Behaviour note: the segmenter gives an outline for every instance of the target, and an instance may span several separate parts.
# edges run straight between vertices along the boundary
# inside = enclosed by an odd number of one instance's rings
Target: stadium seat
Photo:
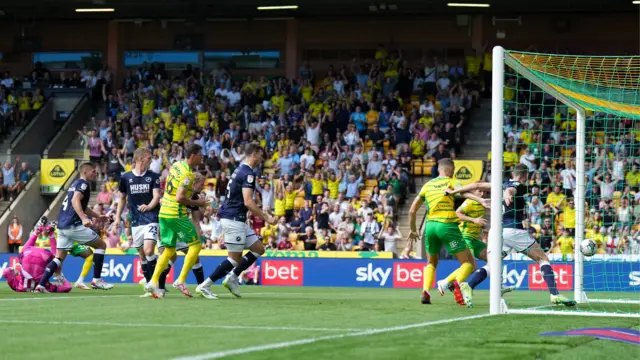
[[[411,164],[412,170],[412,175],[416,176],[420,176],[423,174],[422,169],[423,169],[422,164],[423,163],[422,160],[418,159],[419,160],[412,160]]]
[[[273,166],[273,161],[270,159],[266,159],[264,162],[264,168],[272,168]]]
[[[364,189],[360,191],[360,199],[365,199],[371,196],[372,192],[370,189]]]
[[[371,189],[377,186],[378,185],[378,181],[375,179],[367,179],[365,183],[365,187],[368,189]]]

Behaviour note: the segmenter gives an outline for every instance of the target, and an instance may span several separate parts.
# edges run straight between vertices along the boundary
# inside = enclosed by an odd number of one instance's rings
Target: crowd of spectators
[[[282,218],[277,226],[267,226],[253,216],[249,220],[269,249],[396,251],[396,240],[402,236],[397,227],[398,210],[415,187],[414,179],[410,176],[412,159],[436,160],[460,154],[463,141],[462,129],[469,120],[473,108],[478,105],[480,83],[459,65],[453,66],[426,60],[413,68],[396,53],[389,53],[381,46],[373,60],[319,71],[304,63],[295,79],[258,77],[237,78],[221,66],[209,73],[187,67],[179,74],[168,74],[161,64],[146,65],[130,71],[113,93],[103,91],[105,116],[95,127],[89,126],[80,132],[89,159],[99,163],[100,190],[95,210],[104,213],[114,212],[118,179],[121,173],[132,168],[132,152],[138,147],[148,147],[154,152],[151,170],[165,177],[172,163],[183,158],[183,149],[187,144],[198,143],[203,147],[204,164],[197,169],[208,178],[205,191],[211,203],[201,224],[207,249],[225,249],[216,210],[223,200],[229,176],[242,160],[241,146],[250,142],[260,142],[266,155],[260,174],[257,200],[265,210]],[[128,229],[122,234],[112,233],[110,224],[104,223],[103,233],[111,247],[128,246]]]
[[[577,154],[576,149],[576,112],[565,106],[524,79],[515,77],[507,80],[504,92],[505,104],[504,129],[505,133],[504,162],[506,171],[520,162],[529,168],[529,193],[527,197],[527,219],[525,224],[546,251],[567,255],[572,254],[575,245],[577,172],[576,167]],[[640,170],[640,121],[588,110],[586,118],[585,185],[585,238],[593,240],[597,245],[599,254],[640,254]],[[508,170],[504,176],[510,176]]]

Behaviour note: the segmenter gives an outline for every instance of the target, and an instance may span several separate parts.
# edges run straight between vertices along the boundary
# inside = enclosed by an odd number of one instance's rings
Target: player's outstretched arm
[[[491,189],[491,184],[487,182],[476,182],[451,190],[447,190],[447,193],[451,195],[460,194],[480,189],[481,190],[486,191],[490,191]]]
[[[490,203],[491,205],[490,199],[485,199],[470,192],[466,192],[461,194],[462,197],[466,199],[473,200],[479,203],[484,207],[486,208],[490,208]]]

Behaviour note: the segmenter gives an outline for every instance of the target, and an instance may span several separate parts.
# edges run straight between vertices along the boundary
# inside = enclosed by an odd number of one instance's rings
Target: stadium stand
[[[527,200],[527,225],[531,234],[535,236],[546,251],[562,255],[566,259],[573,251],[576,222],[576,208],[573,196],[576,189],[576,156],[575,145],[576,113],[523,78],[509,77],[506,81],[504,95],[506,110],[504,129],[506,138],[503,157],[505,166],[505,176],[509,176],[509,170],[519,163],[526,165],[530,171],[529,185],[532,189]],[[631,119],[616,119],[603,113],[587,111],[587,144],[585,156],[586,195],[585,238],[593,240],[597,245],[599,254],[640,254],[640,243],[637,239],[640,234],[640,174],[638,170],[640,150],[638,128]]]
[[[276,227],[264,226],[258,218],[250,220],[269,248],[304,250],[385,250],[401,253],[408,225],[405,215],[418,187],[433,174],[435,161],[441,158],[460,156],[472,115],[480,103],[477,71],[466,77],[466,69],[456,65],[422,63],[413,68],[396,53],[380,49],[373,60],[358,66],[345,67],[338,73],[332,66],[322,74],[307,64],[301,67],[298,79],[236,77],[229,70],[220,68],[206,74],[188,67],[178,73],[168,73],[162,64],[145,64],[129,74],[113,93],[107,92],[109,81],[104,81],[103,104],[80,131],[63,157],[100,163],[99,180],[92,194],[91,204],[99,213],[114,214],[116,207],[117,182],[122,172],[131,169],[133,149],[144,146],[153,149],[152,170],[166,176],[171,163],[181,159],[184,146],[191,143],[202,144],[206,161],[199,169],[207,178],[206,194],[212,203],[202,224],[209,249],[225,249],[215,215],[229,175],[242,159],[241,145],[258,140],[267,154],[260,176],[260,200],[263,208],[284,218]],[[131,237],[126,225],[122,234],[113,233],[109,221],[98,228],[111,247],[129,248]],[[85,84],[96,84],[98,75],[84,74]],[[54,83],[65,83],[63,79],[55,78]]]

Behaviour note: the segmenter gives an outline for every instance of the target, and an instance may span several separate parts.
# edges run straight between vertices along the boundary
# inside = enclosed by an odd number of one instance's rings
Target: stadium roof
[[[85,19],[89,18],[120,19],[145,18],[156,19],[182,19],[193,21],[216,18],[304,17],[358,16],[390,16],[460,14],[483,13],[491,16],[498,15],[516,15],[529,13],[624,12],[638,11],[638,5],[633,5],[631,0],[429,0],[236,0],[19,0],[19,1],[0,1],[0,21],[32,19]],[[257,6],[298,5],[298,10],[257,11]],[[490,8],[471,8],[449,7],[447,3],[490,3]],[[76,13],[77,8],[113,8],[115,12],[103,13]]]

